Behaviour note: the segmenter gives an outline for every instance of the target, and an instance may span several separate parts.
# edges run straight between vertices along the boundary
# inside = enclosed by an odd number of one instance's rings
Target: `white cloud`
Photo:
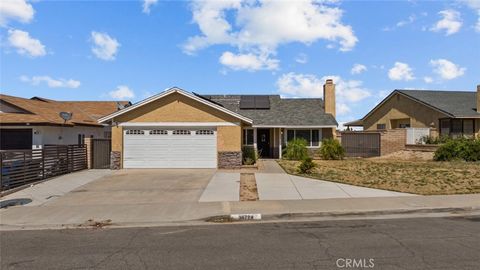
[[[299,74],[291,72],[283,75],[279,77],[276,83],[279,92],[283,95],[289,97],[323,97],[323,85],[327,79],[332,79],[336,85],[337,108],[338,116],[350,112],[349,105],[360,101],[372,95],[370,91],[362,86],[362,82],[355,80],[345,80],[338,76],[326,76],[319,78],[312,74]]]
[[[458,32],[460,29],[463,23],[461,19],[460,13],[456,10],[448,9],[449,10],[444,10],[439,12],[438,14],[443,17],[442,18],[442,19],[438,21],[435,25],[430,28],[431,31],[438,32],[445,31],[445,35],[451,35]]]
[[[296,62],[302,64],[306,64],[308,62],[308,58],[306,54],[302,53],[300,53],[295,59]]]
[[[36,86],[42,83],[46,83],[48,87],[53,88],[77,88],[81,85],[80,81],[75,80],[71,79],[65,79],[61,78],[57,79],[54,79],[49,76],[34,76],[30,78],[24,75],[20,77],[20,81],[27,82],[35,86]]]
[[[150,13],[151,7],[157,3],[159,1],[157,0],[143,0],[143,6],[142,4],[143,9],[142,12],[148,14]]]
[[[351,112],[351,110],[349,106],[344,103],[339,103],[337,104],[336,105],[336,114],[341,115],[346,115]]]
[[[109,96],[114,99],[120,100],[121,99],[130,99],[135,97],[135,95],[133,91],[126,86],[125,85],[121,85],[117,87],[118,88],[109,92]]]
[[[2,0],[0,6],[0,26],[6,26],[10,20],[15,20],[19,21],[23,23],[28,23],[33,19],[35,11],[31,5],[27,1],[23,0]]]
[[[360,74],[366,71],[367,71],[367,67],[365,65],[359,64],[354,64],[354,65],[351,70],[351,74]]]
[[[400,80],[407,81],[414,80],[415,78],[412,70],[408,64],[400,62],[395,62],[394,67],[391,68],[388,73],[388,77],[392,80]]]
[[[447,80],[449,80],[454,79],[463,75],[465,74],[466,68],[460,66],[448,60],[444,59],[435,59],[437,60],[432,60],[430,61],[430,65],[434,67],[434,68],[433,72],[439,75],[442,79]]]
[[[423,78],[425,83],[433,83],[433,81],[434,81],[432,77],[426,76]]]
[[[252,53],[244,54],[235,54],[228,51],[223,53],[219,60],[220,63],[234,70],[246,70],[250,71],[263,70],[274,70],[278,69],[279,60],[271,58],[266,54],[260,55],[256,55]]]
[[[28,55],[32,57],[36,57],[43,56],[46,54],[45,46],[37,39],[32,38],[28,32],[23,31],[14,29],[10,29],[8,32],[8,37],[9,45],[15,48],[19,54],[24,55]]]
[[[99,58],[103,60],[114,60],[120,46],[120,43],[114,38],[105,33],[101,33],[93,31],[91,33],[91,37],[94,44],[92,48],[92,52]]]
[[[480,11],[479,13],[479,17],[475,26],[475,31],[480,33]]]
[[[274,55],[279,45],[294,42],[310,44],[322,39],[332,42],[338,42],[341,51],[347,51],[353,49],[358,40],[351,27],[341,22],[343,11],[337,7],[330,6],[321,1],[311,0],[285,1],[276,1],[262,0],[258,1],[244,0],[218,1],[217,0],[207,1],[195,0],[192,4],[193,22],[197,24],[201,32],[200,35],[190,37],[183,46],[184,52],[191,54],[209,46],[221,44],[226,44],[237,48],[240,54],[253,53],[257,55],[268,54]],[[231,14],[231,20],[227,20],[227,12],[229,19]]]

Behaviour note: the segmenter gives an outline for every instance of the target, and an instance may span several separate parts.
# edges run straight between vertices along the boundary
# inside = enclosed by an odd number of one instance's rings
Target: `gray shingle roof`
[[[240,95],[203,95],[206,97],[230,110],[253,120],[253,125],[284,126],[333,126],[337,125],[335,118],[330,114],[326,114],[324,111],[323,100],[318,98],[300,99],[286,99],[282,98],[278,95],[269,95],[270,105],[270,109],[260,110],[251,110],[240,109]]]
[[[427,104],[440,110],[454,117],[480,117],[480,113],[477,112],[476,104],[477,98],[477,92],[457,91],[449,91],[427,90],[395,90],[414,99]]]

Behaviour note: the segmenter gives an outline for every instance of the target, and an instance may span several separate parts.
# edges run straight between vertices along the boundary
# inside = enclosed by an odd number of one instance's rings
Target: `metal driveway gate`
[[[92,139],[92,157],[91,155],[92,161],[92,168],[95,169],[109,169],[110,167],[111,140],[109,139]]]
[[[380,133],[372,132],[346,132],[342,133],[341,140],[343,146],[348,157],[367,157],[380,156],[380,141],[381,137]]]

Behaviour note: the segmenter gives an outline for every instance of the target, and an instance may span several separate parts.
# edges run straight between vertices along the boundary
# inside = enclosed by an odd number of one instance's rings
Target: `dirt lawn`
[[[426,195],[453,194],[480,193],[480,163],[452,162],[416,161],[394,160],[358,159],[348,159],[340,161],[334,161],[314,160],[317,165],[313,174],[306,176],[306,177],[349,184],[366,187]],[[297,168],[299,161],[280,160],[279,163],[288,173],[299,175]]]

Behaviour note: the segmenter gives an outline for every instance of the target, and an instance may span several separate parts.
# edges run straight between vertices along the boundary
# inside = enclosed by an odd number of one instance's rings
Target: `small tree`
[[[298,171],[302,174],[311,174],[316,166],[317,165],[313,162],[312,158],[308,157],[309,158],[306,158],[300,163],[298,167]]]
[[[319,153],[322,158],[322,159],[329,160],[339,160],[343,159],[345,155],[345,151],[341,144],[340,144],[338,140],[334,139],[324,139],[320,148],[319,151],[321,152]]]
[[[305,139],[301,138],[297,138],[288,142],[284,155],[285,159],[294,160],[302,160],[308,157],[307,145],[307,141]]]

